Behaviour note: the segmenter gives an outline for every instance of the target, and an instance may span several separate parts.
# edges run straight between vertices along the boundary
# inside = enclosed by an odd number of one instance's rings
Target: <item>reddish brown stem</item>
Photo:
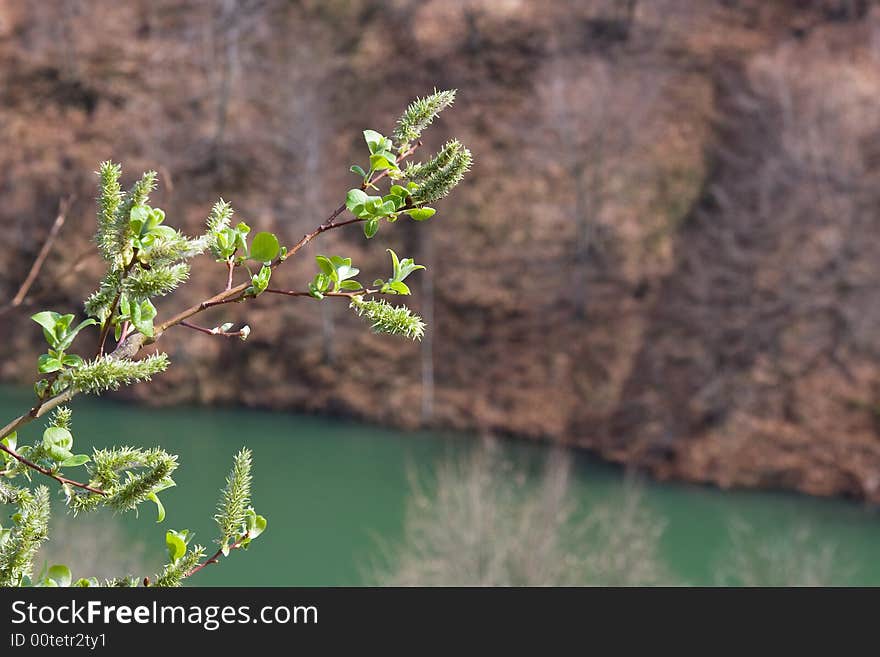
[[[227,270],[228,268],[226,290],[228,290],[232,288],[234,268],[234,262],[231,260],[227,260]]]
[[[53,479],[60,483],[77,487],[99,495],[108,495],[104,491],[91,487],[86,484],[81,483],[56,474],[49,470],[33,462],[22,456],[15,451],[0,443],[0,450],[4,451],[27,467]]]
[[[186,327],[211,336],[236,337],[240,337],[243,335],[241,330],[230,332],[210,329],[185,321],[181,321],[179,325]]]
[[[185,578],[189,577],[198,572],[210,564],[218,563],[220,558],[223,554],[222,547],[210,557],[203,562],[194,567],[184,575]],[[240,548],[242,541],[246,538],[243,536],[229,547],[229,551]]]

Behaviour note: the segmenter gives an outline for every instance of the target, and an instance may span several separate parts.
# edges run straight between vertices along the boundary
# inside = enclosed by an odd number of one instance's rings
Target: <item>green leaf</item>
[[[42,326],[45,339],[50,346],[56,347],[59,340],[57,333],[57,326],[61,317],[58,313],[51,311],[43,311],[32,316],[31,319]]]
[[[96,319],[89,318],[80,323],[77,327],[70,331],[66,331],[59,341],[56,348],[63,351],[67,349],[72,343],[80,331],[85,328],[92,325],[96,325],[97,323]]]
[[[130,220],[145,223],[148,221],[150,214],[150,208],[144,205],[132,205],[129,216]]]
[[[43,433],[42,444],[45,449],[49,450],[53,448],[61,448],[65,450],[71,450],[73,443],[73,438],[71,433],[68,429],[60,427],[47,427]]]
[[[166,544],[169,556],[173,563],[186,554],[187,538],[188,533],[185,529],[182,533],[174,530],[168,530],[166,533]]]
[[[0,442],[10,450],[15,451],[17,444],[17,432],[12,432],[11,434],[1,440]]]
[[[58,313],[51,311],[42,311],[31,316],[31,319],[49,331],[54,332],[55,326],[60,316]]]
[[[362,289],[362,285],[358,282],[353,280],[345,280],[340,285],[340,289],[353,291]]]
[[[60,370],[63,366],[60,360],[47,354],[42,354],[38,359],[38,371],[42,373],[51,373]]]
[[[316,256],[316,261],[319,267],[323,273],[329,276],[333,276],[335,272],[335,268],[333,264],[329,258],[323,255]]]
[[[256,514],[253,509],[248,509],[246,520],[247,530],[247,539],[252,540],[261,535],[265,530],[267,526],[267,521],[265,517]]]
[[[82,366],[84,362],[82,358],[75,354],[64,355],[62,362],[63,364],[69,367],[78,367]]]
[[[434,215],[436,211],[434,208],[426,207],[421,208],[417,208],[405,211],[413,220],[418,221],[423,221],[428,219]]]
[[[61,467],[76,467],[84,464],[90,461],[90,457],[87,455],[82,454],[69,457],[61,462]]]
[[[398,279],[398,275],[400,271],[400,264],[399,259],[397,255],[391,248],[385,250],[391,255],[393,267],[393,279],[396,280]]]
[[[410,191],[401,185],[395,184],[390,187],[389,193],[403,198],[410,196]]]
[[[48,569],[48,577],[56,582],[59,587],[66,587],[70,585],[72,578],[70,569],[64,565],[54,565]]]
[[[165,508],[158,497],[155,492],[151,492],[146,498],[156,503],[158,515],[157,524],[163,522],[166,516]]]
[[[367,220],[364,224],[364,233],[367,239],[372,238],[377,233],[379,225],[379,220],[376,218]]]
[[[354,212],[354,208],[358,205],[365,204],[370,197],[362,190],[356,188],[351,190],[347,193],[346,202],[346,208],[350,211]]]
[[[396,167],[395,163],[387,158],[385,154],[374,154],[370,156],[370,161],[371,169],[375,171],[380,171]]]
[[[270,262],[275,259],[280,249],[280,245],[278,239],[274,234],[267,232],[260,232],[255,235],[252,242],[250,255],[251,259],[261,262]]]
[[[390,289],[393,290],[399,294],[406,295],[411,294],[410,288],[406,284],[401,281],[394,281],[389,284]]]
[[[139,332],[148,337],[153,337],[154,331],[153,320],[157,314],[157,310],[150,300],[144,300],[140,305],[134,304],[132,307],[132,313],[131,322]]]
[[[372,153],[382,145],[384,139],[383,135],[373,130],[364,130],[363,133],[365,140]]]
[[[358,165],[353,165],[349,168],[351,172],[356,174],[363,178],[365,178],[367,174],[366,173],[363,168]]]
[[[86,588],[91,587],[98,587],[99,583],[97,579],[93,577],[94,578],[81,578],[75,581],[72,585],[74,587],[82,587]]]

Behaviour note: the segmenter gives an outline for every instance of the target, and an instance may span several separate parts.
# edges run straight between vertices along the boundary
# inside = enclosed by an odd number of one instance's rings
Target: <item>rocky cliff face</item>
[[[0,289],[13,295],[38,249],[62,196],[76,195],[68,224],[30,299],[41,307],[72,310],[91,289],[101,267],[90,247],[94,169],[103,158],[122,161],[130,179],[147,167],[160,171],[159,204],[175,224],[196,233],[212,202],[222,194],[250,222],[293,240],[318,223],[345,195],[363,127],[387,130],[407,99],[437,87],[459,87],[459,102],[431,132],[429,149],[453,133],[471,146],[477,162],[470,179],[427,225],[398,225],[367,244],[358,231],[324,238],[278,276],[286,286],[302,288],[313,272],[313,254],[345,251],[367,271],[383,272],[386,245],[432,264],[412,304],[433,317],[430,339],[418,346],[369,335],[342,305],[301,300],[222,310],[216,321],[245,319],[255,329],[247,346],[178,331],[162,339],[176,366],[150,387],[150,401],[248,404],[345,414],[402,426],[431,425],[519,435],[580,445],[664,477],[880,499],[880,344],[878,182],[880,159],[880,13],[859,0],[526,2],[521,0],[300,2],[231,0],[186,4],[161,0],[148,2],[7,3],[0,8],[0,160],[0,223],[9,248],[0,252]],[[29,381],[38,347],[25,308],[6,315],[0,329],[0,377]],[[190,286],[159,309],[167,314],[222,285],[219,265],[197,266]]]

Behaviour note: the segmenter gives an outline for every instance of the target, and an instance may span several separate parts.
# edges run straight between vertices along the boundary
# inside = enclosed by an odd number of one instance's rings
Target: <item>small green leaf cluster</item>
[[[72,574],[70,568],[65,565],[57,564],[46,569],[35,579],[33,587],[69,587],[72,583]],[[90,586],[91,582],[88,580],[78,580],[75,586]],[[96,586],[98,580],[94,580]]]
[[[361,166],[355,164],[350,167],[351,171],[362,177],[363,185],[368,187],[372,174],[387,170],[392,178],[398,176],[400,172],[397,162],[397,155],[393,153],[394,145],[392,140],[373,130],[364,130],[363,135],[369,150],[369,170],[365,171]]]
[[[268,287],[271,277],[272,271],[271,266],[263,265],[258,273],[251,275],[251,285],[245,290],[245,294],[255,297],[264,292]]]
[[[59,474],[62,468],[81,466],[89,461],[88,455],[73,453],[73,436],[70,429],[70,410],[65,407],[59,407],[44,430],[41,441],[34,445],[17,445],[17,434],[13,432],[1,441],[4,446],[55,474]],[[3,471],[6,477],[13,478],[23,474],[29,480],[31,471],[22,463],[4,451],[0,455],[5,463]]]
[[[308,285],[310,294],[317,299],[322,299],[327,292],[336,293],[342,291],[354,291],[362,289],[362,285],[353,279],[361,270],[352,266],[352,259],[339,256],[331,256],[317,255],[316,260],[320,270]]]
[[[193,535],[189,530],[167,530],[166,535],[166,546],[169,556],[169,561],[163,568],[162,572],[156,577],[155,586],[160,587],[179,587],[189,571],[196,567],[205,555],[205,548],[197,544],[190,546]]]
[[[233,227],[230,220],[235,212],[229,203],[221,199],[214,205],[206,223],[207,228],[204,239],[208,249],[218,262],[234,262],[240,265],[247,258],[260,262],[269,263],[277,257],[286,255],[286,250],[281,247],[277,236],[269,232],[256,233],[249,250],[248,245],[248,236],[251,230],[250,226],[244,222],[239,222]]]
[[[41,355],[38,360],[38,372],[43,373],[52,373],[68,367],[79,367],[84,363],[79,355],[65,353],[80,332],[85,328],[98,323],[93,319],[87,319],[72,328],[74,314],[68,314],[62,315],[56,312],[44,311],[34,315],[30,318],[41,326],[46,340],[50,347],[47,353]]]
[[[411,290],[403,281],[414,271],[426,269],[425,266],[415,264],[413,258],[406,258],[401,261],[392,249],[387,249],[392,259],[393,269],[392,276],[386,280],[378,279],[374,281],[374,285],[379,286],[379,293],[384,294],[392,294],[411,295]]]
[[[247,244],[247,236],[251,230],[249,225],[243,222],[239,222],[235,227],[227,226],[221,229],[211,236],[209,243],[216,244],[214,253],[217,257],[218,261],[226,261],[234,259],[235,255],[239,250],[246,255],[248,249]]]
[[[115,336],[118,341],[121,336],[122,328],[125,322],[129,322],[134,328],[147,337],[154,337],[154,321],[158,311],[148,298],[141,301],[131,300],[127,294],[121,294],[119,304],[119,309],[116,316],[115,327]]]

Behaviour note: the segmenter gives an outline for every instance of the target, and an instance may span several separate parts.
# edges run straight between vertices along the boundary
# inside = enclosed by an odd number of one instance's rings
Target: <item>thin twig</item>
[[[66,197],[60,201],[58,213],[40,250],[25,279],[9,304],[0,309],[0,313],[21,306],[42,268],[61,229],[66,219],[67,214],[72,203],[72,197]]]
[[[324,297],[342,297],[350,299],[354,297],[367,295],[380,294],[379,289],[362,289],[360,290],[352,291],[326,292],[322,293]],[[307,297],[316,298],[309,292],[303,291],[283,290],[268,288],[263,292],[281,295],[297,297]]]
[[[197,565],[184,574],[184,578],[189,577],[198,572],[210,564],[214,564],[218,563],[221,556],[223,556],[223,551],[222,548],[217,550],[217,552],[203,562]],[[243,536],[229,547],[230,551],[239,548],[247,536]]]
[[[237,331],[230,332],[217,329],[211,329],[204,327],[185,321],[181,321],[179,325],[212,336],[235,337],[241,337],[245,335],[241,329]]]
[[[107,495],[107,493],[101,490],[56,474],[50,470],[35,463],[22,456],[12,449],[1,443],[0,444],[0,450],[4,451],[27,467],[34,470],[55,480],[64,485],[65,484],[77,487],[99,495]]]

